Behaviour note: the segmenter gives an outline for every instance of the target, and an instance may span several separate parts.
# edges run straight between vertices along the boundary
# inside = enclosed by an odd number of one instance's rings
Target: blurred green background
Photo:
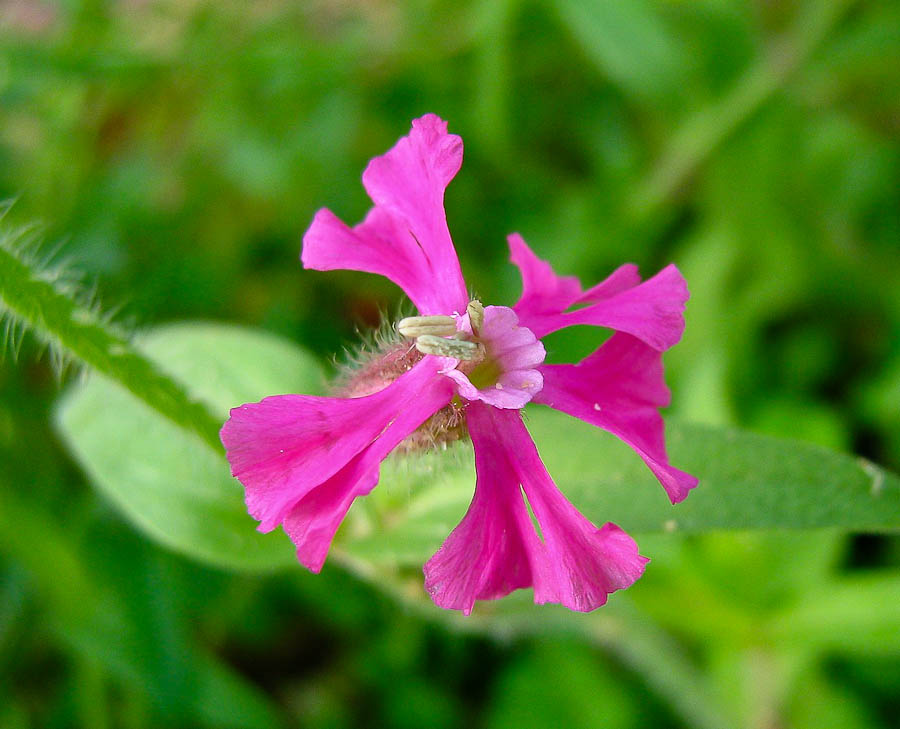
[[[352,223],[369,209],[359,178],[367,160],[391,146],[416,115],[438,112],[466,142],[464,167],[447,192],[447,215],[470,287],[493,303],[511,304],[519,294],[517,273],[506,261],[505,233],[519,230],[540,256],[590,285],[625,260],[639,263],[646,275],[674,260],[692,286],[686,337],[666,358],[676,417],[806,440],[900,467],[900,2],[701,0],[460,0],[164,1],[0,1],[0,198],[17,200],[6,220],[42,222],[41,236],[95,285],[102,303],[133,331],[177,319],[213,319],[259,326],[300,343],[331,368],[333,357],[401,300],[390,282],[361,274],[304,272],[298,263],[300,240],[316,208],[327,206]],[[61,381],[33,338],[0,367],[0,727],[657,727],[842,729],[900,727],[900,538],[827,532],[654,537],[640,540],[653,562],[641,582],[612,600],[630,619],[603,623],[605,631],[538,628],[526,637],[444,624],[438,610],[415,610],[329,564],[319,577],[298,568],[267,576],[236,575],[198,565],[148,542],[92,490],[50,427]],[[588,346],[576,336],[554,342],[551,356],[570,361]]]

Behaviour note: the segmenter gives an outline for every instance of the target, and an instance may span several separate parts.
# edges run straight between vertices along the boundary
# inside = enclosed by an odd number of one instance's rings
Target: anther
[[[441,315],[433,316],[415,316],[402,319],[397,325],[397,329],[402,336],[414,339],[423,335],[428,335],[438,337],[451,336],[456,333],[456,323],[454,317]]]
[[[476,361],[484,358],[484,347],[480,343],[457,339],[448,339],[432,335],[427,334],[416,337],[416,349],[422,353],[468,361]]]
[[[484,322],[484,307],[480,301],[476,299],[474,299],[467,304],[467,312],[472,330],[473,334],[477,336],[479,335]]]

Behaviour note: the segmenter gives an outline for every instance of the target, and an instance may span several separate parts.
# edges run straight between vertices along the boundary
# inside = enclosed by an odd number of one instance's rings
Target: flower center
[[[487,358],[466,373],[470,382],[475,388],[480,390],[488,387],[495,386],[503,372],[499,364],[493,359]],[[461,366],[463,371],[467,368]]]
[[[447,362],[441,373],[457,382],[458,395],[468,400],[480,400],[496,407],[514,409],[521,408],[541,390],[543,383],[542,374],[535,368],[544,362],[545,349],[529,329],[518,325],[518,317],[511,308],[499,306],[484,307],[477,299],[468,303],[466,315],[413,317],[402,320],[397,327],[401,334],[416,340],[415,345],[418,351],[443,358]]]

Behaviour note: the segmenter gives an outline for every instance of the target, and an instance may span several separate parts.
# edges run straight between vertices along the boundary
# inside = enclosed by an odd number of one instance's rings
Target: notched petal
[[[573,610],[590,611],[606,603],[609,593],[629,586],[640,577],[648,560],[639,554],[635,542],[617,526],[609,523],[597,529],[570,504],[551,481],[517,412],[501,411],[476,401],[469,405],[467,418],[476,456],[476,494],[463,520],[425,567],[426,587],[437,605],[470,613],[476,600],[498,598],[517,588],[533,585],[535,603],[557,602]],[[522,488],[539,524],[541,537],[537,536],[523,499]]]
[[[447,123],[432,114],[413,121],[410,133],[400,139],[388,153],[371,160],[363,175],[363,184],[375,205],[362,223],[350,229],[328,210],[319,211],[304,237],[302,259],[304,266],[319,270],[350,269],[383,275],[401,287],[423,314],[445,314],[464,309],[468,300],[459,262],[447,227],[444,209],[444,190],[462,163],[462,139],[447,133]]]
[[[569,326],[584,324],[604,327],[633,335],[658,351],[664,351],[680,341],[684,327],[684,310],[689,294],[685,280],[674,265],[669,265],[651,278],[636,286],[625,289],[582,308],[558,314],[533,314],[527,319],[529,328],[539,337]]]
[[[537,257],[528,246],[520,234],[514,233],[507,237],[510,253],[510,260],[519,268],[522,279],[522,295],[514,307],[526,324],[530,315],[537,313],[559,313],[565,310],[575,302],[581,294],[581,285],[575,276],[558,276],[549,263]]]
[[[380,461],[421,424],[451,400],[454,392],[445,379],[437,375],[438,362],[426,358],[382,391],[369,396],[357,398],[333,398],[293,395],[273,397],[233,409],[220,434],[233,475],[244,485],[248,511],[260,521],[259,530],[268,532],[283,523],[298,548],[298,559],[310,568],[318,571],[332,537],[352,500],[375,486]]]
[[[424,566],[425,588],[439,607],[460,610],[468,616],[477,600],[497,599],[515,590],[532,585],[530,555],[540,548],[518,486],[517,478],[497,440],[480,437],[474,447],[477,477],[474,497],[464,518],[448,537],[438,551]]]
[[[664,382],[661,352],[628,334],[617,333],[592,354],[576,365],[545,365],[540,368],[545,384],[535,400],[613,433],[634,449],[660,481],[673,504],[682,501],[698,482],[695,477],[670,465],[665,446],[663,420],[657,409],[669,405],[670,393]]]

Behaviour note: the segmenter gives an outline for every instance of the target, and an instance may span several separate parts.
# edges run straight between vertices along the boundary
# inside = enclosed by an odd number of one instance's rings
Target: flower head
[[[245,485],[247,507],[265,532],[281,524],[294,542],[299,561],[315,572],[321,569],[336,530],[356,497],[367,494],[378,482],[380,464],[390,452],[469,436],[475,451],[476,487],[467,514],[425,566],[425,586],[438,606],[470,612],[476,600],[499,598],[518,588],[533,587],[535,603],[555,602],[583,612],[604,604],[610,592],[630,586],[643,572],[647,559],[639,555],[635,542],[614,523],[595,528],[560,492],[548,474],[522,420],[521,410],[529,401],[547,405],[613,433],[631,446],[659,479],[673,503],[683,499],[698,480],[668,464],[660,409],[670,402],[664,382],[661,353],[681,339],[687,283],[672,264],[642,283],[634,264],[623,265],[602,282],[584,292],[575,277],[560,277],[531,251],[518,233],[508,237],[512,262],[521,270],[523,294],[513,308],[470,302],[445,219],[443,192],[462,164],[462,143],[435,114],[414,119],[410,133],[365,169],[362,183],[375,205],[363,221],[352,229],[324,208],[317,213],[303,240],[303,266],[319,270],[348,269],[384,275],[403,289],[421,314],[399,323],[408,342],[389,346],[342,385],[345,397],[279,395],[233,409],[220,434],[234,475]],[[610,328],[615,334],[578,364],[546,365],[542,336],[577,323]],[[528,506],[540,527],[535,530]]]

